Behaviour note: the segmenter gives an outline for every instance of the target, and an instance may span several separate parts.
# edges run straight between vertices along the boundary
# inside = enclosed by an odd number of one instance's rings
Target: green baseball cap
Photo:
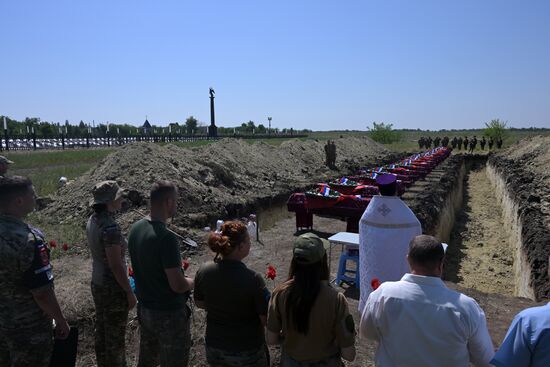
[[[103,181],[96,184],[92,190],[93,196],[93,200],[92,204],[106,204],[112,201],[119,199],[122,195],[125,190],[121,189],[116,181]]]
[[[321,261],[330,245],[329,241],[319,237],[313,233],[306,233],[297,237],[294,242],[293,257],[296,262],[305,265],[313,264]]]

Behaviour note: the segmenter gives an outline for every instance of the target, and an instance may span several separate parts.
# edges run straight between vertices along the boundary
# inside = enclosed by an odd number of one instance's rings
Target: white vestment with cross
[[[410,271],[406,258],[409,244],[413,237],[422,234],[421,224],[406,204],[398,196],[374,196],[363,214],[359,224],[360,296],[359,309],[361,313],[368,297],[373,290],[372,285],[373,279],[377,279],[380,283],[387,281],[399,281],[404,274]]]

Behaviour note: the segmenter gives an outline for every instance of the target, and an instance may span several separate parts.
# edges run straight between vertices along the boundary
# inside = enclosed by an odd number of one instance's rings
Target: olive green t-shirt
[[[264,330],[259,317],[267,315],[269,292],[261,275],[246,267],[244,263],[234,260],[222,260],[216,263],[212,261],[202,265],[195,276],[195,285],[194,296],[195,300],[204,302],[207,313],[206,342],[208,346],[228,351],[244,351],[257,349],[265,343]]]
[[[128,240],[128,246],[133,270],[136,289],[136,296],[141,305],[147,308],[157,310],[172,310],[184,307],[189,295],[177,293],[170,288],[165,269],[176,268],[181,268],[182,262],[178,241],[174,234],[167,230],[164,223],[144,218],[133,225],[130,230]]]
[[[309,317],[309,329],[307,335],[301,334],[288,321],[286,310],[287,289],[283,290],[279,289],[275,290],[270,301],[268,314],[267,329],[274,333],[282,332],[283,340],[282,346],[285,353],[298,362],[307,363],[313,363],[322,361],[339,354],[342,348],[353,346],[355,341],[355,330],[353,318],[349,312],[348,306],[345,296],[329,286],[327,282],[322,282],[319,293],[312,307]]]

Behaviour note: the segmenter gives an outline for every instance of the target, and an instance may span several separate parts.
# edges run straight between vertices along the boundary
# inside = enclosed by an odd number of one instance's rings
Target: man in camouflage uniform
[[[476,147],[477,143],[477,138],[475,135],[470,141],[470,150],[469,148],[470,153],[473,153]]]
[[[458,150],[461,150],[462,148],[463,141],[462,137],[459,137],[457,140]]]
[[[330,168],[330,150],[331,148],[330,144],[330,140],[325,144],[324,148],[325,154],[325,162],[326,166]]]
[[[418,140],[418,144],[420,150],[421,149],[424,147],[424,137],[420,137]]]
[[[337,149],[334,141],[332,141],[331,144],[331,150],[330,148],[331,156],[331,168],[336,168],[336,163]]]
[[[2,177],[6,175],[9,168],[9,165],[13,164],[14,162],[10,160],[5,157],[0,155],[0,177]]]
[[[457,136],[453,137],[452,141],[451,142],[451,146],[454,150],[457,147],[458,141],[456,137]]]
[[[431,148],[432,144],[433,141],[431,137],[428,137],[425,145],[427,149]]]
[[[123,190],[118,187],[117,181],[104,181],[95,185],[93,189],[93,204],[94,214],[91,215],[87,224],[87,237],[93,263],[91,288],[95,306],[95,350],[98,367],[126,367],[125,348],[125,336],[129,309],[133,308],[137,302],[132,290],[127,276],[126,253],[127,244],[118,225],[115,221],[113,215],[116,211],[120,210]]]
[[[42,232],[23,222],[23,218],[34,210],[36,196],[30,180],[19,176],[12,177],[0,177],[0,366],[25,367],[49,367],[53,345],[52,334],[52,318],[56,323],[55,336],[63,340],[69,336],[69,327],[60,308],[54,290],[52,268],[49,260],[49,252]]]

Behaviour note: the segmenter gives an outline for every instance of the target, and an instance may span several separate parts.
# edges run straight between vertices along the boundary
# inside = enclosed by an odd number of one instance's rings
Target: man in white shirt
[[[400,281],[383,283],[377,290],[371,293],[367,301],[361,318],[360,331],[361,336],[379,342],[375,359],[377,367],[468,367],[470,362],[479,367],[491,366],[489,363],[495,352],[488,331],[484,312],[473,299],[446,287],[441,278],[445,253],[444,246],[434,237],[420,234],[411,241],[407,257],[411,270]]]

